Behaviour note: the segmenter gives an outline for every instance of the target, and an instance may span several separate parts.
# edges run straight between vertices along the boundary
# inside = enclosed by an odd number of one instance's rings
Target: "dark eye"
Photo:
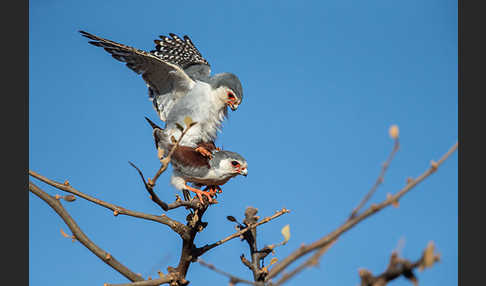
[[[234,100],[235,98],[235,97],[230,91],[227,95],[229,99]]]
[[[238,161],[232,161],[231,164],[236,167],[237,166],[239,165]]]

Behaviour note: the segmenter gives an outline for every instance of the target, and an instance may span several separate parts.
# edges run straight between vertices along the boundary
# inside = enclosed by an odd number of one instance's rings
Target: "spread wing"
[[[151,53],[165,61],[179,66],[194,80],[207,81],[211,72],[209,63],[207,61],[201,54],[187,35],[182,38],[170,32],[170,37],[164,36],[163,35],[159,36],[162,40],[154,40],[156,45],[155,50],[152,50]]]
[[[90,44],[103,48],[112,55],[112,57],[122,62],[125,62],[128,67],[138,74],[140,74],[149,87],[149,95],[153,101],[154,97],[159,100],[154,101],[154,105],[161,119],[165,121],[165,116],[170,110],[177,99],[185,95],[195,84],[194,80],[174,61],[169,61],[159,56],[102,38],[83,31],[79,31],[83,36],[90,39]],[[157,105],[155,101],[160,101]]]

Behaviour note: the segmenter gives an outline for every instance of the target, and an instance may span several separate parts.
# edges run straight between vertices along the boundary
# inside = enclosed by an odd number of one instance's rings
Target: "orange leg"
[[[186,184],[185,187],[187,189],[195,193],[198,197],[201,203],[204,203],[203,199],[201,195],[205,195],[208,198],[209,202],[212,202],[211,194],[202,190],[195,188],[191,187]]]
[[[196,151],[203,155],[203,156],[208,157],[211,159],[212,157],[212,153],[205,148],[200,146],[195,149],[195,151]]]
[[[209,187],[209,192],[212,196],[218,193],[222,193],[222,191],[220,187],[216,185],[212,186],[209,186],[205,189],[206,191]]]

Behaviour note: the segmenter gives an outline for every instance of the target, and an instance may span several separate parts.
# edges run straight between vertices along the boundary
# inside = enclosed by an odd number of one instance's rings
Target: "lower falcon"
[[[206,149],[211,152],[212,156],[208,157],[203,155],[194,148],[186,146],[179,146],[172,155],[171,160],[173,171],[171,182],[174,187],[182,191],[187,190],[194,192],[203,203],[202,195],[206,196],[211,203],[213,195],[221,192],[220,186],[224,184],[230,179],[238,175],[248,176],[247,161],[240,155],[234,152],[224,150],[220,150],[214,146],[213,142],[203,144]],[[153,133],[157,149],[170,150],[174,144],[171,144],[163,130],[147,118],[146,118],[154,130]],[[192,183],[198,187],[207,186],[208,192],[190,186],[186,183]]]

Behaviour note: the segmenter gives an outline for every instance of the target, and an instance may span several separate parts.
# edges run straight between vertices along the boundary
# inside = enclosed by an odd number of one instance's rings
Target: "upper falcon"
[[[141,74],[148,87],[150,99],[161,120],[166,122],[165,132],[168,137],[180,138],[181,132],[177,126],[188,116],[198,123],[186,133],[180,143],[181,146],[198,147],[201,143],[214,142],[222,122],[227,114],[227,107],[236,110],[242,101],[243,95],[242,86],[237,76],[230,73],[222,73],[211,76],[210,65],[202,56],[187,35],[181,38],[174,34],[170,33],[170,37],[160,36],[161,40],[153,40],[156,44],[155,50],[148,52],[143,51],[96,36],[86,32],[80,31],[83,36],[91,39],[90,44],[103,48],[119,61],[125,62],[127,66],[138,74]]]

